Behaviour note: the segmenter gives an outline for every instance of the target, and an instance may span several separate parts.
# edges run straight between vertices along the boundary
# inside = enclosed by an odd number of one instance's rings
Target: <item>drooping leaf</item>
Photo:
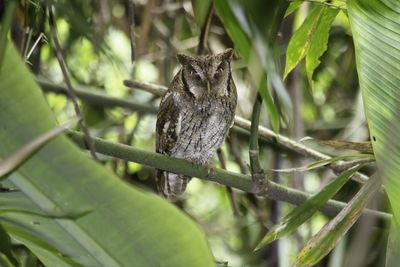
[[[317,26],[313,35],[309,50],[306,56],[306,71],[308,79],[310,84],[312,84],[312,81],[314,70],[319,66],[320,62],[319,58],[323,55],[327,48],[329,33],[331,26],[339,11],[339,9],[325,7],[321,18]]]
[[[8,181],[24,193],[33,206],[45,213],[67,214],[88,206],[92,212],[75,220],[49,218],[20,213],[9,213],[15,216],[23,216],[24,225],[17,223],[23,218],[7,221],[9,227],[15,227],[28,232],[39,240],[43,240],[74,262],[86,266],[131,266],[212,266],[214,261],[203,234],[191,220],[173,206],[155,195],[138,190],[126,184],[113,175],[102,166],[92,161],[64,136],[59,136],[47,144],[9,176]],[[55,127],[55,120],[39,88],[12,45],[8,45],[4,66],[0,73],[0,129],[0,157],[5,157],[35,137]],[[19,240],[42,258],[48,257],[47,250],[36,243]],[[59,265],[49,266],[74,266],[61,261]],[[11,231],[11,237],[19,238]]]
[[[320,144],[328,146],[336,149],[345,150],[353,150],[369,154],[373,154],[373,150],[372,147],[371,142],[367,141],[363,142],[355,142],[343,140],[320,140],[312,139],[312,141],[314,141]]]
[[[351,176],[361,168],[361,166],[358,166],[347,171],[340,175],[335,179],[327,185],[318,193],[303,203],[299,206],[295,208],[287,215],[270,229],[257,246],[256,250],[261,248],[287,234],[289,234],[296,230],[296,229],[313,215],[320,208],[340,190],[343,186],[351,177]]]
[[[379,191],[381,184],[381,180],[377,175],[373,175],[363,186],[360,190],[337,216],[328,223],[315,235],[311,238],[299,253],[293,267],[313,266],[317,263],[332,250],[335,245],[339,240],[350,228],[357,220],[361,214],[362,211],[368,203],[371,198]]]
[[[10,172],[16,168],[27,158],[39,148],[50,140],[58,135],[73,124],[76,120],[70,121],[41,135],[37,137],[9,156],[5,159],[0,161],[0,180],[6,174]]]
[[[308,16],[300,27],[293,35],[289,42],[286,55],[286,62],[284,74],[284,79],[300,62],[300,61],[306,57],[306,63],[307,75],[310,81],[314,70],[320,63],[318,59],[326,51],[330,27],[339,10],[337,9],[330,8],[324,5],[315,5],[311,10]]]
[[[373,0],[369,1],[351,0],[348,3],[348,13],[354,41],[358,76],[363,98],[366,116],[377,165],[392,207],[396,223],[400,226],[400,143],[398,139],[400,128],[400,37],[399,2],[395,0]]]

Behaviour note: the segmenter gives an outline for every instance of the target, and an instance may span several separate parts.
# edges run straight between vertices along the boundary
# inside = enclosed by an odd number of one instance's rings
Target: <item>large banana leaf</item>
[[[140,191],[124,183],[100,165],[92,161],[64,136],[59,136],[43,147],[8,178],[9,185],[17,187],[22,192],[9,194],[1,193],[0,218],[5,228],[13,238],[28,246],[48,266],[104,266],[108,267],[179,266],[213,266],[214,262],[204,235],[191,220],[170,204],[151,194]],[[31,140],[56,126],[56,122],[40,90],[12,45],[8,44],[0,76],[0,158],[5,158]],[[59,216],[83,213],[75,219],[64,218]],[[44,217],[39,214],[46,213],[56,217]]]
[[[396,221],[400,226],[400,143],[399,138],[400,134],[400,4],[398,0],[349,0],[348,5],[348,12],[354,39],[358,74],[361,89],[374,152],[380,175],[386,188]]]

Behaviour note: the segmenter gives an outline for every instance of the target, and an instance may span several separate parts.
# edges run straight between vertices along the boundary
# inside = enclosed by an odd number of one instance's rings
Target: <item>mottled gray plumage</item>
[[[207,164],[223,141],[226,134],[233,122],[237,99],[236,87],[232,78],[230,64],[232,57],[232,48],[216,55],[198,56],[177,55],[178,60],[182,67],[176,75],[161,101],[157,119],[156,132],[156,151],[176,158],[186,159],[198,164]],[[183,193],[191,177],[179,175],[161,170],[157,170],[157,181],[160,192],[171,201],[177,200]]]

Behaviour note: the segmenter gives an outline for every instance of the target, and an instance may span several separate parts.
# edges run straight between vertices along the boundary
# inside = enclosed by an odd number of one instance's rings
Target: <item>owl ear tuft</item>
[[[233,56],[233,49],[231,48],[229,48],[227,49],[221,53],[219,55],[221,59],[227,61],[231,61]]]
[[[179,63],[183,66],[189,64],[190,61],[192,61],[192,57],[189,56],[184,54],[177,54],[176,56]]]

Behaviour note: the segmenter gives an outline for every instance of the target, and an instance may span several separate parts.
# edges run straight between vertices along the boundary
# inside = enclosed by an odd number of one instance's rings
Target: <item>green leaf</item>
[[[284,78],[299,64],[301,60],[307,56],[306,60],[307,74],[309,80],[311,80],[313,72],[319,64],[319,57],[323,54],[327,47],[327,44],[330,27],[339,10],[340,9],[333,9],[323,5],[315,5],[301,26],[293,35],[289,42],[286,55],[286,64],[284,74]]]
[[[235,48],[241,55],[246,61],[249,60],[251,51],[251,43],[249,38],[246,33],[242,28],[228,4],[229,3],[225,0],[221,1],[215,1],[214,3],[216,11],[224,26],[228,34],[235,44]]]
[[[359,217],[371,198],[379,191],[381,184],[381,180],[377,175],[373,175],[367,182],[338,215],[328,223],[315,235],[309,240],[298,255],[294,265],[292,266],[313,266],[329,253],[342,236],[346,233]]]
[[[235,47],[245,60],[247,64],[253,80],[263,98],[266,105],[273,129],[277,132],[279,132],[280,114],[268,88],[268,80],[272,85],[272,89],[276,91],[278,97],[284,106],[288,117],[292,115],[291,108],[292,110],[291,102],[280,76],[278,75],[272,49],[272,45],[276,37],[277,31],[288,5],[286,1],[273,0],[269,2],[269,9],[264,8],[265,2],[260,0],[256,1],[233,0],[235,1],[222,0],[213,2],[217,13],[225,28],[235,45]]]
[[[261,248],[287,234],[289,234],[296,230],[298,226],[302,224],[312,216],[316,212],[330,199],[336,194],[351,177],[351,176],[361,168],[361,166],[358,166],[347,171],[340,175],[323,188],[320,192],[315,195],[304,202],[299,206],[295,208],[287,215],[270,229],[268,232],[256,247],[256,250]]]
[[[285,13],[285,17],[289,16],[292,13],[298,9],[303,3],[303,1],[292,1],[289,6]]]
[[[0,30],[0,70],[1,70],[3,63],[5,53],[8,42],[7,39],[7,35],[11,26],[13,19],[17,6],[17,1],[7,1],[6,5],[3,1],[3,5],[5,5],[6,6],[5,11],[2,17],[2,20]]]
[[[312,80],[313,74],[315,69],[319,66],[320,62],[319,58],[323,55],[327,48],[329,33],[331,26],[339,11],[339,9],[329,8],[325,7],[321,18],[320,19],[315,31],[312,37],[312,39],[308,53],[306,55],[306,71],[309,82],[312,86]]]
[[[377,165],[392,207],[396,223],[400,226],[400,143],[398,139],[400,128],[400,44],[399,0],[373,0],[369,1],[351,0],[348,4],[349,19],[352,30],[355,47],[357,68],[370,134]]]
[[[11,248],[11,241],[9,236],[5,230],[4,229],[2,225],[0,225],[0,252],[5,255],[10,262],[13,266],[18,267],[19,265],[18,261],[15,259],[12,253]]]
[[[204,235],[192,221],[172,205],[152,194],[144,192],[126,184],[102,166],[91,160],[65,136],[59,136],[48,143],[14,172],[10,176],[7,181],[20,189],[35,208],[50,214],[70,214],[90,207],[90,213],[75,220],[65,219],[53,219],[21,213],[9,213],[20,218],[7,220],[10,226],[18,228],[47,243],[75,262],[84,266],[125,266],[130,267],[141,266],[214,266],[214,261]],[[8,45],[4,65],[0,75],[0,128],[0,157],[5,157],[35,137],[55,127],[55,120],[39,88],[12,45]],[[31,250],[45,258],[46,254],[37,246]],[[67,266],[64,262],[48,266]],[[20,225],[21,217],[26,224]],[[17,236],[11,232],[13,238]],[[23,241],[28,246],[33,246]]]
[[[191,2],[192,4],[194,15],[198,25],[202,26],[204,24],[208,14],[207,14],[211,4],[212,4],[212,1],[210,0],[192,0]]]

